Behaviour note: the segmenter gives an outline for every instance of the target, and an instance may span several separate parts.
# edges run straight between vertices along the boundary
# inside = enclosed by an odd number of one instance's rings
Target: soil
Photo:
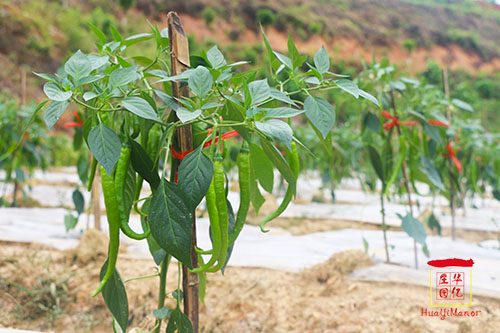
[[[479,317],[469,318],[450,317],[444,320],[434,317],[422,317],[421,309],[428,309],[428,288],[399,284],[360,282],[351,279],[348,274],[355,269],[372,265],[371,259],[358,249],[335,254],[327,261],[312,267],[300,273],[292,273],[260,268],[244,268],[228,267],[224,275],[214,274],[208,276],[205,304],[201,306],[200,326],[203,332],[495,332],[500,324],[500,300],[473,297],[473,310],[481,310]],[[58,251],[35,244],[0,242],[0,326],[57,332],[110,332],[111,320],[101,296],[90,297],[98,284],[98,271],[104,259],[103,247],[105,236],[94,230],[85,235],[76,250]],[[146,332],[154,326],[152,311],[156,308],[157,289],[157,277],[147,279],[126,282],[130,311],[130,332]],[[139,260],[128,257],[125,249],[121,249],[118,267],[123,279],[154,274],[155,266],[152,260]],[[167,288],[169,294],[177,288],[177,264],[172,264],[168,273]],[[169,297],[166,305],[172,308],[175,301]]]

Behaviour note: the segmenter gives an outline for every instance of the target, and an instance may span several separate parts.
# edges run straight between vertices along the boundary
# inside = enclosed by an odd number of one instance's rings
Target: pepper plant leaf
[[[191,212],[186,203],[186,199],[178,185],[162,179],[157,189],[154,193],[151,201],[148,219],[153,237],[162,248],[189,268],[193,268],[191,257],[191,247],[193,220]]]
[[[213,168],[213,163],[207,155],[203,153],[202,147],[201,145],[186,156],[182,161],[179,167],[178,176],[178,182],[179,186],[182,191],[187,202],[187,207],[193,212],[206,194],[210,185],[214,171]]]
[[[119,137],[113,130],[101,123],[91,129],[88,135],[88,144],[90,150],[97,160],[104,168],[106,170],[107,174],[111,176],[113,170],[120,157],[121,143]]]
[[[119,325],[123,332],[125,332],[128,325],[129,317],[129,310],[126,290],[121,277],[116,267],[113,273],[108,281],[102,289],[102,295],[107,307],[110,311],[114,319]],[[100,273],[100,278],[102,280],[107,271],[108,261],[106,261],[102,267]]]

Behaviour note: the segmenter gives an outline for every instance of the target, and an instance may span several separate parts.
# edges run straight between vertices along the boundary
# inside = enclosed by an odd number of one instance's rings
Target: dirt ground
[[[372,265],[371,259],[360,250],[338,253],[325,262],[299,273],[292,273],[266,269],[228,267],[224,276],[217,274],[209,275],[205,304],[201,306],[200,323],[202,332],[496,332],[500,326],[500,300],[477,297],[473,298],[473,310],[481,310],[479,317],[469,318],[452,317],[444,320],[434,317],[421,317],[422,308],[428,308],[428,289],[411,285],[361,282],[350,279],[348,275],[354,269]],[[49,332],[111,332],[111,320],[101,296],[90,297],[98,284],[98,271],[105,258],[106,246],[106,236],[97,232],[92,232],[83,237],[79,247],[75,250],[58,251],[36,244],[0,243],[0,327],[11,327]],[[156,306],[157,290],[157,277],[126,282],[130,312],[130,332],[147,332],[155,325],[152,313]],[[124,280],[156,273],[154,261],[131,259],[123,248],[117,265]],[[172,264],[168,274],[167,289],[170,293],[177,288],[177,264]],[[171,297],[166,306],[173,307],[175,302]]]

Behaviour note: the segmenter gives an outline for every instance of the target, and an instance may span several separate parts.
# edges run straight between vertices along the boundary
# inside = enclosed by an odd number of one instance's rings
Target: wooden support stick
[[[178,75],[190,67],[188,40],[183,29],[181,21],[178,15],[174,12],[169,12],[167,17],[171,54],[171,65],[172,71],[171,75]],[[198,275],[189,272],[187,267],[183,266],[184,313],[190,318],[193,325],[194,332],[199,332],[199,282]],[[184,126],[177,129],[175,140],[181,151],[187,151],[192,149],[192,131],[191,126]],[[198,258],[195,250],[196,242],[196,224],[194,211],[193,214],[193,222],[191,252],[191,256],[193,267],[198,267]],[[189,96],[189,89],[187,85],[183,86],[176,82],[172,83],[173,96],[179,98],[183,96]],[[172,172],[177,172],[177,170],[172,170]],[[179,162],[174,164],[178,166]]]

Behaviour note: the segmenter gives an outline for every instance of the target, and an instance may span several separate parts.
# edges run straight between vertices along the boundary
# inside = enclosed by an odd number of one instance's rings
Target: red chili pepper
[[[418,124],[418,121],[400,121],[394,116],[387,111],[383,111],[382,114],[383,117],[389,119],[393,121],[391,122],[386,123],[382,126],[385,130],[389,130],[396,126],[403,125],[413,125]]]
[[[63,124],[64,128],[82,127],[84,126],[83,122],[80,117],[76,110],[73,110],[73,113],[75,117],[77,120],[77,122],[70,122]]]
[[[443,156],[452,158],[453,161],[456,167],[459,172],[462,170],[462,166],[460,162],[456,156],[455,152],[452,146],[451,147],[451,143],[448,143],[447,146],[448,153],[442,153]]]
[[[193,151],[194,150],[190,150],[181,152],[177,152],[172,144],[171,149],[171,153],[173,157],[179,160],[180,160],[184,159],[187,155]],[[233,130],[222,135],[221,139],[224,140],[239,135],[239,133],[235,130]],[[203,149],[210,146],[218,142],[218,137],[215,138],[217,139],[208,141],[203,145]],[[208,134],[209,136],[212,132],[210,130]],[[214,141],[214,143],[211,142]]]
[[[449,127],[449,124],[447,124],[443,122],[436,120],[429,120],[428,123],[435,126]]]

